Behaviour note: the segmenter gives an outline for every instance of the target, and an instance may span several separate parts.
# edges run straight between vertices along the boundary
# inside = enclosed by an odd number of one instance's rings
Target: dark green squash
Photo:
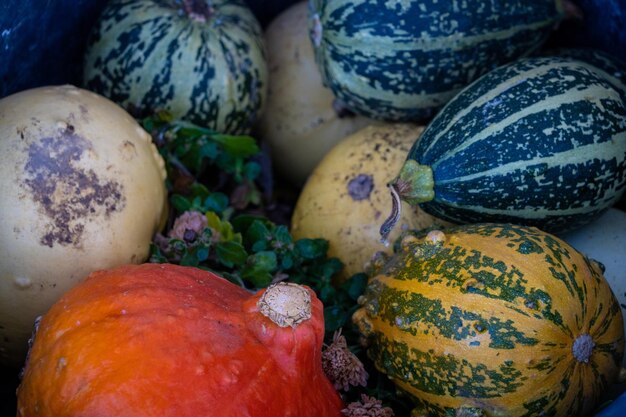
[[[530,225],[552,233],[576,229],[598,217],[619,199],[626,189],[626,104],[623,99],[624,86],[621,80],[588,63],[570,58],[547,57],[525,59],[490,72],[462,91],[432,121],[410,151],[406,162],[392,185],[400,198],[412,204],[417,204],[428,213],[454,223],[500,222]],[[386,233],[389,223],[385,223],[382,232]]]
[[[345,105],[356,113],[375,118],[396,121],[417,121],[429,118],[461,89],[481,75],[498,66],[530,53],[542,45],[554,27],[564,17],[563,0],[465,1],[430,1],[417,0],[378,2],[366,0],[312,0],[310,18],[311,39],[315,47],[317,61],[326,84]]]

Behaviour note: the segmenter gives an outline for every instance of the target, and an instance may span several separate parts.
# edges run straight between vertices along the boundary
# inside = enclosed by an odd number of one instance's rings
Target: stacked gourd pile
[[[330,255],[342,259],[346,268],[334,277],[337,288],[360,273],[368,273],[367,286],[352,317],[372,363],[415,403],[414,416],[590,416],[619,377],[624,353],[624,323],[620,304],[605,277],[603,266],[556,236],[591,225],[622,197],[626,188],[626,66],[615,58],[594,50],[560,50],[536,55],[556,25],[573,10],[566,0],[518,0],[505,2],[314,0],[288,8],[263,34],[252,13],[238,0],[114,0],[108,5],[92,35],[85,63],[85,89],[60,87],[31,90],[5,98],[0,105],[3,192],[2,211],[11,215],[3,225],[1,331],[5,339],[0,350],[2,361],[23,361],[31,322],[37,321],[18,396],[18,416],[95,415],[161,416],[389,415],[378,403],[348,408],[321,365],[325,309],[314,290],[288,281],[252,293],[209,271],[175,265],[142,265],[159,244],[162,228],[190,243],[202,235],[212,242],[233,234],[228,215],[197,213],[217,203],[188,203],[185,216],[167,224],[166,188],[185,178],[165,178],[164,166],[202,158],[173,153],[164,161],[141,126],[133,120],[162,111],[183,122],[174,130],[188,132],[200,125],[230,149],[242,149],[251,132],[267,143],[280,175],[300,190],[290,226],[294,239],[326,238]],[[238,262],[236,245],[221,245],[225,265]],[[23,250],[45,267],[24,266]],[[65,266],[51,275],[46,268],[57,263]],[[269,255],[259,243],[256,258]],[[201,146],[202,157],[217,151]],[[156,139],[176,134],[157,132]]]
[[[439,219],[465,225],[437,231],[408,233],[396,243],[394,254],[374,260],[368,289],[354,318],[369,344],[369,354],[377,366],[415,399],[417,415],[587,415],[617,375],[623,354],[624,333],[621,309],[602,275],[602,267],[551,234],[573,230],[594,221],[620,198],[626,186],[626,80],[623,64],[595,51],[560,50],[548,56],[521,58],[540,46],[554,24],[563,17],[562,3],[549,1],[509,2],[506,8],[465,3],[429,4],[414,2],[374,5],[368,2],[312,1],[311,26],[316,58],[326,84],[351,111],[381,120],[422,121],[435,113],[390,184],[394,209],[380,230],[385,238],[400,217],[403,200]],[[297,206],[294,229],[314,233],[314,225],[306,225],[311,212]],[[313,198],[307,192],[324,173],[313,172],[299,202]]]

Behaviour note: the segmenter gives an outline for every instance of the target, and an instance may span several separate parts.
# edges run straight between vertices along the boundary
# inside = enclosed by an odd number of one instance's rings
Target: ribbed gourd
[[[575,229],[597,218],[617,201],[626,189],[626,104],[623,99],[625,87],[621,80],[589,63],[565,57],[539,57],[523,59],[497,69],[483,76],[452,99],[431,122],[409,152],[407,160],[391,185],[394,196],[420,207],[434,216],[455,223],[499,222],[532,225],[549,232],[561,232]],[[382,234],[386,233],[390,222],[383,225]]]
[[[399,388],[410,395],[416,402],[415,416],[439,417],[448,416],[528,417],[533,416],[572,417],[590,415],[619,374],[624,348],[623,317],[618,303],[605,279],[598,263],[585,257],[559,238],[531,227],[502,224],[473,224],[422,234],[410,233],[397,243],[395,255],[385,260],[381,259],[353,318],[369,342],[368,353],[378,369],[388,375]]]
[[[614,78],[621,81],[621,86],[617,83],[614,84],[622,91],[623,98],[626,103],[626,62],[614,56],[599,50],[584,48],[562,48],[547,52],[547,53],[565,58],[569,58],[581,61],[592,66],[598,71],[609,78]]]
[[[423,121],[429,118],[461,89],[489,70],[530,53],[542,45],[558,22],[565,17],[564,0],[498,0],[490,2],[418,0],[375,2],[364,0],[310,0],[311,7],[309,27],[317,61],[325,83],[345,106],[358,114],[391,121]]]
[[[104,95],[140,116],[163,110],[170,112],[174,118],[183,119],[225,133],[247,133],[262,111],[267,89],[267,72],[261,28],[254,15],[241,0],[112,0],[106,7],[90,36],[85,60],[84,79],[86,88]]]

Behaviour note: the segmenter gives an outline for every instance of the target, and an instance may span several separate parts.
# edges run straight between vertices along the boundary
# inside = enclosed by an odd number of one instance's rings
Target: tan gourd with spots
[[[338,257],[346,264],[340,279],[345,279],[355,273],[364,271],[366,264],[376,252],[389,250],[380,240],[379,229],[392,208],[392,201],[386,184],[394,178],[397,169],[403,164],[410,147],[423,131],[423,127],[409,124],[388,124],[377,126],[369,126],[345,138],[331,150],[314,170],[304,187],[297,202],[292,219],[292,234],[297,238],[323,238],[329,241],[329,256]],[[450,224],[436,219],[418,208],[411,208],[403,203],[399,224],[388,239],[391,243],[398,237],[403,228],[422,229],[434,224],[445,225]]]
[[[35,318],[44,313],[62,293],[84,278],[91,271],[128,263],[139,263],[146,260],[152,237],[162,223],[166,209],[165,171],[163,161],[151,141],[150,135],[123,109],[107,99],[90,92],[70,86],[36,88],[0,99],[0,211],[2,218],[0,225],[0,363],[15,366],[23,364]]]

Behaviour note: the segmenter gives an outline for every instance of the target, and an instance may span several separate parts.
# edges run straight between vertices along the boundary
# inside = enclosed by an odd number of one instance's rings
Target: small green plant
[[[179,212],[191,210],[223,212],[233,205],[242,210],[250,204],[260,205],[261,201],[260,191],[256,181],[261,171],[261,166],[257,159],[260,155],[260,149],[255,139],[244,135],[227,135],[183,121],[175,120],[166,112],[161,112],[142,120],[143,127],[152,134],[154,142],[165,161],[168,175],[167,182],[172,206]]]
[[[338,329],[345,338],[348,349],[363,363],[369,376],[367,387],[354,386],[342,394],[346,402],[359,401],[364,393],[377,398],[393,408],[397,416],[408,415],[411,401],[398,395],[394,385],[374,368],[360,342],[358,331],[351,321],[352,314],[358,307],[357,299],[364,292],[368,276],[364,273],[355,274],[338,286],[333,280],[343,267],[341,260],[327,256],[328,242],[323,239],[293,239],[286,225],[276,224],[263,215],[247,213],[245,209],[262,203],[257,182],[261,168],[257,160],[260,150],[253,137],[223,135],[191,124],[172,120],[165,112],[143,120],[144,127],[151,132],[159,150],[166,162],[171,220],[163,233],[156,236],[151,247],[150,263],[173,263],[210,270],[253,292],[282,280],[310,286],[324,305],[325,342],[331,345]]]

